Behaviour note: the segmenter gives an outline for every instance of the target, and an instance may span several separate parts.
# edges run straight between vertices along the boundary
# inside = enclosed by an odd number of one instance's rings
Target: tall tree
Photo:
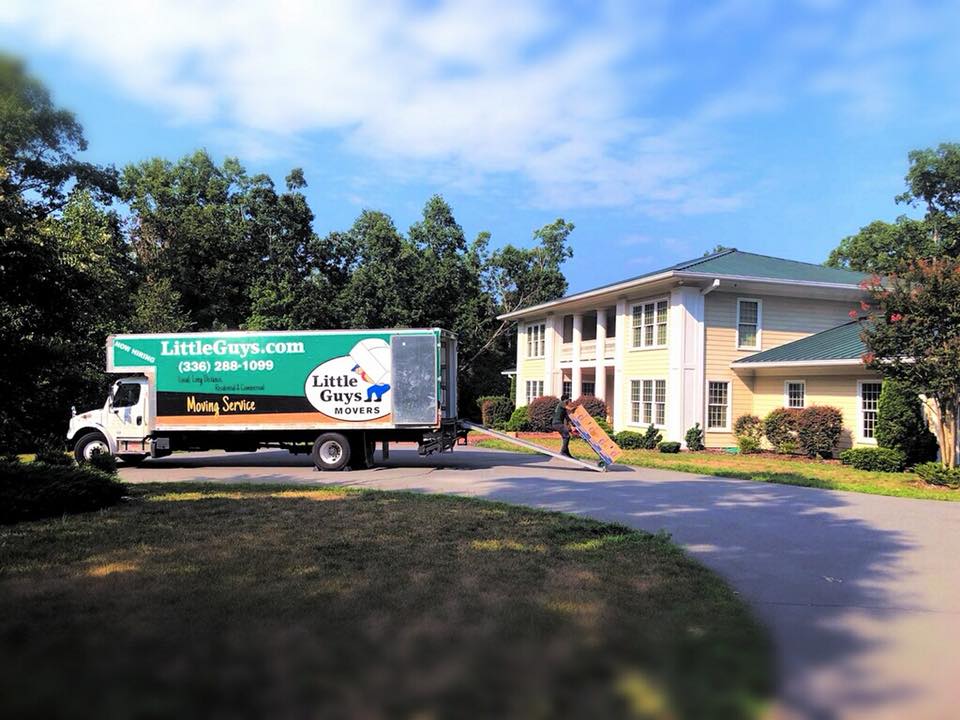
[[[946,143],[936,147],[909,152],[910,165],[905,178],[907,189],[895,199],[900,203],[924,208],[924,218],[917,220],[902,216],[893,223],[876,221],[862,228],[857,234],[843,239],[831,253],[826,265],[882,274],[892,272],[903,265],[918,259],[960,255],[960,144]]]
[[[933,260],[919,260],[884,278],[875,275],[865,286],[871,294],[875,308],[863,333],[869,351],[864,359],[867,365],[887,378],[901,381],[923,396],[934,422],[943,462],[948,467],[955,467],[960,391],[960,259],[946,257]]]
[[[17,61],[0,55],[0,367],[0,445],[23,447],[36,435],[61,436],[71,400],[89,393],[89,369],[93,351],[88,343],[90,326],[105,297],[122,304],[115,281],[121,281],[125,273],[116,217],[104,211],[98,202],[108,200],[116,186],[115,171],[79,160],[75,155],[87,148],[82,129],[72,114],[54,105],[48,90]],[[102,347],[95,352],[98,360],[102,358]]]

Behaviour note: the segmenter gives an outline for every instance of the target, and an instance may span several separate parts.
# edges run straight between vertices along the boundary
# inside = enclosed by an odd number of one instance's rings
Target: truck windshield
[[[136,405],[139,399],[140,393],[140,384],[134,383],[122,383],[118,385],[113,398],[113,408],[119,408],[130,407]]]

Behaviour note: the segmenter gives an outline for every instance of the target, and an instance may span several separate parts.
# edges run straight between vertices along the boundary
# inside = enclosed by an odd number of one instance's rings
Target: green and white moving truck
[[[311,452],[317,468],[330,470],[369,465],[376,442],[415,441],[422,455],[452,449],[458,439],[456,337],[446,330],[422,329],[265,332],[225,332],[113,335],[106,342],[106,368],[109,373],[120,373],[103,408],[72,416],[67,437],[81,463],[97,452],[109,452],[133,464],[147,457],[161,457],[177,450],[207,450],[250,451],[266,446],[286,448],[292,452]]]

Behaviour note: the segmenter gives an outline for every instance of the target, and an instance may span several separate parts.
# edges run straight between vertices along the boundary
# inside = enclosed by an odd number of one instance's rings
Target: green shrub
[[[760,440],[748,435],[744,435],[737,438],[737,445],[739,453],[744,454],[750,454],[759,452],[761,448]]]
[[[613,428],[605,419],[601,418],[595,418],[598,425],[608,436],[613,436]]]
[[[15,453],[9,452],[4,453],[0,454],[0,463],[14,464],[18,464],[21,462],[19,456]]]
[[[626,430],[616,433],[613,437],[613,439],[619,447],[625,450],[634,449],[639,449],[643,447],[644,436],[640,433],[633,431]]]
[[[763,420],[764,433],[768,441],[777,452],[784,453],[796,452],[798,446],[797,427],[800,409],[780,407],[770,412]]]
[[[499,425],[504,425],[509,421],[514,409],[513,403],[507,396],[485,396],[477,399],[481,410],[481,420],[482,424],[488,427],[496,427]]]
[[[650,424],[642,437],[641,444],[641,449],[655,449],[662,440],[662,435],[660,431],[656,429],[654,425]]]
[[[879,447],[899,450],[905,455],[908,465],[934,460],[937,455],[937,441],[935,436],[929,431],[918,394],[905,383],[893,380],[884,380],[878,404],[875,438]]]
[[[552,430],[554,412],[559,402],[559,398],[552,396],[542,396],[532,400],[528,407],[528,413],[530,424],[530,429],[536,432],[548,432]]]
[[[583,406],[588,413],[593,417],[599,419],[606,419],[607,413],[606,403],[601,399],[591,395],[584,395],[573,402],[573,406]]]
[[[797,429],[797,439],[802,451],[810,457],[831,457],[834,449],[839,441],[842,431],[842,414],[839,409],[829,406],[819,406],[815,405],[803,409],[798,416]]]
[[[5,524],[48,517],[58,517],[64,514],[97,510],[115,504],[123,495],[123,485],[107,474],[88,465],[83,467],[71,467],[38,463],[15,464],[9,463],[0,463],[0,524]]]
[[[96,469],[111,475],[116,475],[118,471],[116,457],[109,453],[94,453],[91,457],[89,464]]]
[[[914,472],[924,480],[928,484],[953,488],[960,488],[960,468],[947,468],[938,462],[925,462],[914,467]]]
[[[763,436],[764,430],[763,423],[757,415],[745,414],[736,419],[733,427],[734,435],[738,438],[748,438],[755,441],[758,447]]]
[[[511,415],[506,425],[506,430],[513,432],[517,432],[526,431],[530,429],[529,415],[527,406],[520,406],[515,409]]]
[[[73,457],[67,453],[63,443],[52,440],[47,440],[39,442],[35,450],[35,462],[53,466],[73,466],[75,463]]]
[[[679,453],[681,445],[679,442],[673,441],[668,441],[659,443],[658,448],[661,453]]]
[[[695,425],[686,431],[685,440],[687,449],[691,451],[699,451],[704,450],[703,431],[699,423],[695,423]]]
[[[839,454],[842,464],[851,466],[857,469],[869,471],[892,472],[902,472],[906,466],[906,458],[903,452],[897,449],[876,447],[859,447],[845,450]]]

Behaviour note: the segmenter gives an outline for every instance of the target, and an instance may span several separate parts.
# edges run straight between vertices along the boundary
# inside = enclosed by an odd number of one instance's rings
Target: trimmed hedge
[[[641,433],[626,430],[616,433],[613,437],[614,442],[621,448],[625,450],[636,449],[640,449],[643,447],[644,437]]]
[[[673,441],[669,441],[667,442],[661,442],[658,447],[659,451],[662,453],[679,453],[681,445],[679,442]]]
[[[685,439],[687,449],[691,451],[700,451],[704,449],[703,430],[698,422],[686,432]]]
[[[559,398],[552,396],[542,396],[532,400],[528,407],[528,413],[530,424],[530,429],[536,432],[548,432],[552,430],[554,412],[559,402]]]
[[[833,451],[839,441],[842,431],[842,412],[835,407],[814,405],[803,409],[798,416],[797,427],[797,440],[802,451],[810,457],[832,457]]]
[[[750,454],[760,452],[761,446],[759,439],[746,435],[742,435],[737,438],[737,447],[740,454]]]
[[[902,472],[906,466],[906,456],[902,451],[890,448],[872,447],[859,447],[845,450],[840,453],[840,459],[842,464],[851,466],[859,470],[889,472]]]
[[[481,410],[481,418],[482,424],[488,427],[496,427],[506,425],[509,421],[514,410],[514,405],[510,398],[503,396],[485,396],[477,399]]]
[[[517,432],[526,431],[530,429],[528,406],[520,406],[514,410],[506,424],[506,430],[512,432]]]
[[[927,483],[932,485],[943,486],[955,489],[960,488],[960,468],[948,468],[937,462],[928,462],[917,465],[913,471]]]
[[[0,524],[9,524],[21,521],[60,516],[64,514],[98,510],[112,505],[119,501],[124,492],[124,486],[108,474],[87,465],[83,467],[45,464],[37,462],[29,463],[6,463],[0,463]]]
[[[787,408],[781,407],[770,412],[763,420],[764,433],[768,441],[776,451],[782,453],[795,452],[798,443],[797,428],[800,410],[795,408]]]
[[[601,399],[591,395],[584,395],[573,402],[573,406],[583,406],[590,415],[595,418],[606,419],[607,415],[607,408],[605,402]]]

